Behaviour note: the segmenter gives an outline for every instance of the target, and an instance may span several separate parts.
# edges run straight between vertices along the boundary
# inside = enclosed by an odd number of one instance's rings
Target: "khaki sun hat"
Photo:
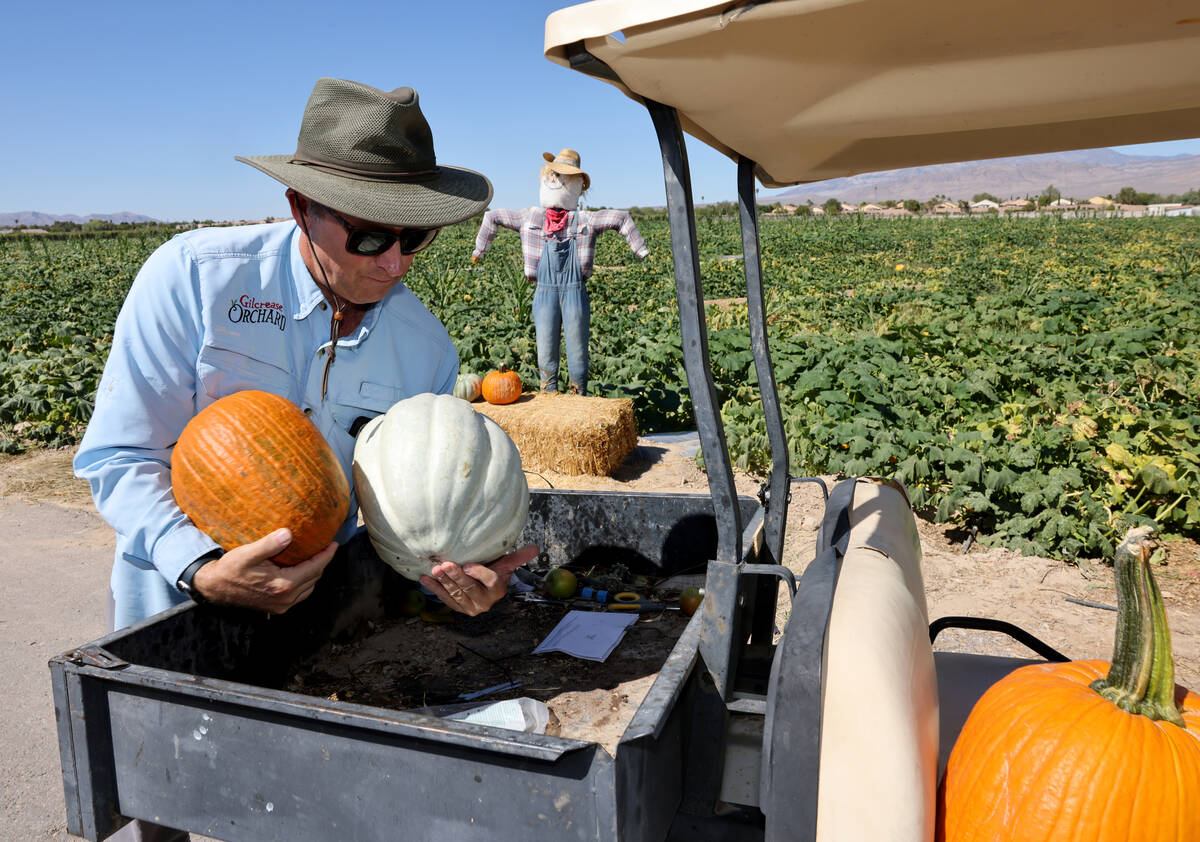
[[[581,160],[579,153],[573,149],[565,148],[555,156],[548,152],[543,153],[544,160],[549,162],[546,166],[557,173],[567,175],[583,175],[583,191],[589,190],[590,184],[590,176],[579,167]]]
[[[430,228],[447,226],[467,219],[485,209],[493,196],[491,181],[476,171],[437,164],[431,130],[419,107],[417,91],[405,86],[388,92],[347,80],[323,78],[317,80],[305,109],[294,155],[236,157],[315,201],[349,215],[388,226]]]

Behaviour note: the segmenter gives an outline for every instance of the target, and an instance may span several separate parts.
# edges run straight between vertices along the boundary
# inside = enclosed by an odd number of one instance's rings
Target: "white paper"
[[[579,658],[604,662],[623,638],[629,626],[637,620],[637,614],[619,612],[570,611],[538,646],[533,650],[534,654],[560,652]]]
[[[528,698],[520,698],[486,704],[467,710],[448,714],[445,718],[513,730],[543,734],[548,723],[549,713],[547,706],[542,702]]]

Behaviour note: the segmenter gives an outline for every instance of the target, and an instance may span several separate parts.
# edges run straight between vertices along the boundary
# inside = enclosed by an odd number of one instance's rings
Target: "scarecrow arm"
[[[497,226],[519,231],[524,221],[525,211],[512,209],[493,209],[485,212],[476,240],[475,248],[471,256],[473,262],[477,262],[488,249],[497,232]]]
[[[622,210],[598,210],[591,212],[590,224],[597,233],[606,230],[616,230],[623,236],[638,259],[644,259],[648,254],[648,249],[640,232],[629,213]]]

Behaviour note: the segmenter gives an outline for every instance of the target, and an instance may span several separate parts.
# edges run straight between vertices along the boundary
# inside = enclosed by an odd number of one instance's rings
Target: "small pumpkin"
[[[525,526],[529,505],[528,487],[516,445],[494,421],[453,396],[426,394],[402,400],[363,427],[356,441],[353,464],[355,486],[368,534],[381,559],[402,575],[415,581],[441,561],[486,563],[497,559],[514,546]]]
[[[246,390],[219,399],[194,416],[183,429],[171,456],[171,485],[178,506],[198,527],[227,551],[251,542],[285,526],[294,534],[290,544],[274,561],[282,565],[292,565],[309,558],[329,545],[349,513],[349,484],[337,456],[314,424],[290,400],[264,391]]]
[[[1162,599],[1150,569],[1150,529],[1132,529],[1117,550],[1114,564],[1118,591],[1117,633],[1112,662],[1090,661],[1032,665],[1018,669],[991,687],[975,705],[953,748],[939,794],[937,839],[951,842],[971,840],[1037,842],[1072,840],[1095,842],[1194,842],[1200,832],[1200,696],[1174,684],[1174,668]]]
[[[523,383],[519,375],[502,364],[498,369],[490,372],[483,378],[482,387],[482,394],[485,400],[492,404],[507,404],[515,402],[520,396],[523,390]]]
[[[466,401],[471,402],[476,400],[482,395],[482,383],[483,379],[480,375],[472,373],[465,373],[458,376],[453,391],[454,396]]]

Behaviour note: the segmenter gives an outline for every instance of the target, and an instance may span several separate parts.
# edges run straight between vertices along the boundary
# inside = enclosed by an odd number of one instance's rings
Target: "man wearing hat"
[[[557,393],[560,350],[560,331],[565,335],[570,391],[586,396],[588,380],[590,324],[590,297],[585,283],[592,273],[596,237],[604,230],[616,229],[623,236],[638,259],[644,259],[649,251],[629,213],[621,210],[579,211],[578,204],[581,194],[590,187],[590,176],[580,168],[580,154],[572,149],[564,149],[556,156],[546,151],[539,177],[540,207],[489,210],[484,216],[470,261],[478,263],[489,247],[499,226],[520,231],[526,278],[537,283],[532,306],[536,335],[541,390]]]
[[[463,221],[485,208],[493,193],[489,180],[477,172],[437,163],[431,131],[412,88],[384,91],[346,80],[320,79],[304,111],[296,154],[238,158],[285,184],[293,220],[270,224],[196,230],[175,236],[148,259],[134,281],[115,325],[113,345],[98,389],[94,413],[75,459],[76,474],[90,481],[97,508],[118,534],[110,603],[112,628],[123,627],[189,598],[281,613],[307,597],[337,551],[370,551],[357,528],[357,499],[333,544],[307,561],[285,569],[270,561],[292,539],[287,525],[251,544],[224,552],[176,506],[170,483],[171,450],[187,421],[217,399],[244,389],[265,390],[291,399],[315,423],[337,454],[349,481],[355,436],[364,423],[402,399],[423,392],[452,393],[459,366],[456,350],[444,327],[401,281],[417,254],[433,241],[441,227]],[[442,564],[421,582],[450,607],[468,614],[482,613],[504,595],[511,571],[537,553],[531,545],[489,566]]]

